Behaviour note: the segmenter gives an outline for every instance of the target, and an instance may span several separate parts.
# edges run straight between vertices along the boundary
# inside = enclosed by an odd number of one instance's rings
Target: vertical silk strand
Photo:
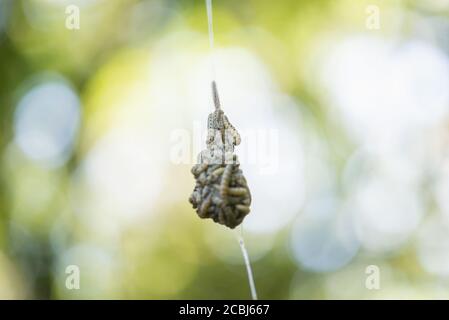
[[[211,62],[212,80],[216,79],[215,69],[214,48],[214,39],[213,22],[212,1],[213,0],[206,0],[207,15],[208,21],[208,25],[209,45],[211,53]]]
[[[253,276],[253,274],[250,262],[248,253],[246,249],[244,240],[243,235],[243,228],[244,227],[240,226],[240,234],[237,234],[238,241],[240,246],[246,267],[248,278],[248,280],[251,292],[251,296],[253,300],[258,300],[257,295],[256,288]]]
[[[217,89],[215,69],[214,48],[214,40],[213,21],[212,4],[212,0],[206,0],[207,15],[208,21],[208,27],[209,43],[211,54],[211,60],[212,82],[212,91],[214,103],[216,109],[220,109],[220,102]],[[240,225],[240,233],[237,232],[237,238],[243,257],[246,268],[251,294],[252,300],[257,300],[257,294],[249,257],[245,244],[243,236],[243,229]]]

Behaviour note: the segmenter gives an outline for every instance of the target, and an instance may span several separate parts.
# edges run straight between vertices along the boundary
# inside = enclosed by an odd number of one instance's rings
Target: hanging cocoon
[[[216,110],[208,116],[208,123],[207,148],[200,153],[198,157],[198,163],[194,165],[191,171],[196,181],[195,187],[189,199],[190,202],[200,218],[210,218],[215,222],[222,224],[232,229],[241,224],[246,215],[250,212],[251,196],[247,182],[239,165],[237,157],[234,153],[234,147],[240,143],[240,135],[232,125],[219,106],[218,97],[216,90],[215,83],[213,83],[214,95]]]

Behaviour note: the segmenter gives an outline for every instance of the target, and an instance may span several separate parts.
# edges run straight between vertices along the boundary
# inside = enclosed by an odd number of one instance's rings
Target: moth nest
[[[250,212],[251,196],[247,183],[242,171],[239,167],[236,155],[233,155],[233,161],[230,163],[201,163],[194,165],[191,171],[194,176],[196,183],[194,190],[189,199],[190,202],[196,210],[199,217],[204,219],[209,218],[216,222],[226,226],[232,229],[241,224],[246,215]]]

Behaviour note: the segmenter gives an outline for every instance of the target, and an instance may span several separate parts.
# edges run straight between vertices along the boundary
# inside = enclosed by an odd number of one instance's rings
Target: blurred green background
[[[208,45],[205,1],[145,0],[0,0],[0,299],[74,299],[78,298],[159,299],[248,299],[250,295],[243,263],[235,232],[197,217],[187,200],[195,184],[189,169],[205,142],[198,132],[205,128],[208,113],[213,110],[210,92],[211,64],[214,60],[223,109],[242,135],[243,143],[237,149],[253,195],[252,211],[242,225],[260,299],[330,299],[449,298],[449,0],[382,1],[378,0],[227,0],[214,0],[215,49],[212,55]],[[70,290],[65,286],[69,264],[80,267],[80,290]],[[80,29],[66,28],[69,4],[80,8]],[[379,267],[379,289],[368,289],[366,283],[372,265]],[[184,135],[189,156],[178,158],[179,137]]]

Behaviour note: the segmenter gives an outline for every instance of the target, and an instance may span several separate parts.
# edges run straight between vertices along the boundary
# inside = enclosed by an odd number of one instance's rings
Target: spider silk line
[[[213,83],[215,83],[216,77],[215,69],[214,48],[214,40],[213,21],[212,4],[212,0],[206,0],[206,4],[208,23],[209,48],[210,48],[211,70],[212,79]],[[216,84],[214,94],[218,94],[216,91]]]
[[[208,29],[209,43],[211,58],[212,87],[212,93],[213,97],[214,105],[217,110],[221,108],[216,81],[214,49],[214,40],[213,21],[212,4],[212,0],[206,0],[206,4],[208,23]],[[237,238],[243,257],[246,268],[251,294],[252,300],[257,300],[257,293],[252,270],[249,257],[248,252],[245,245],[243,234],[243,228],[240,224],[240,232],[241,233],[237,232]]]
[[[245,245],[243,234],[243,227],[244,226],[240,225],[240,233],[237,233],[237,237],[244,260],[248,277],[249,284],[251,292],[251,296],[253,300],[258,300],[257,295],[256,288],[253,276],[253,274],[250,262],[248,253],[246,248]]]

